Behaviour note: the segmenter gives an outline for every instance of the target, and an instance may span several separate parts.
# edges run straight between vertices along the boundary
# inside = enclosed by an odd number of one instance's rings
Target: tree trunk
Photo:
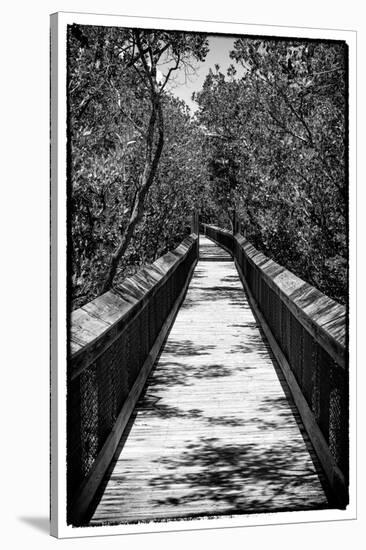
[[[163,116],[159,97],[156,93],[152,99],[152,108],[146,140],[146,156],[143,174],[142,173],[140,189],[136,195],[130,219],[127,226],[122,235],[120,243],[112,256],[106,278],[102,287],[102,293],[107,292],[112,286],[119,262],[124,255],[130,243],[134,233],[135,228],[143,216],[145,199],[148,192],[154,180],[163,147],[164,140]],[[153,146],[156,122],[158,122],[158,141],[153,154]]]

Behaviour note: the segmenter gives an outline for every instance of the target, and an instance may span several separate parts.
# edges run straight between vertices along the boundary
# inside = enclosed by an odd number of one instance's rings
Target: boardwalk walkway
[[[144,393],[140,399],[103,485],[97,506],[90,521],[90,525],[157,519],[286,510],[301,510],[329,507],[318,465],[280,372],[257,324],[244,292],[234,264],[229,255],[206,238],[200,237],[200,257],[186,296],[158,361],[148,380]]]

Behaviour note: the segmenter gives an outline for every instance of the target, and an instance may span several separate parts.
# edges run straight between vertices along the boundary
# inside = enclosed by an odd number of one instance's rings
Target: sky
[[[189,77],[189,81],[185,83],[185,74],[183,69],[178,70],[174,79],[167,85],[167,89],[174,94],[185,101],[194,113],[197,109],[197,104],[191,100],[192,93],[201,89],[210,68],[214,70],[215,64],[219,64],[221,72],[225,74],[228,67],[232,64],[238,69],[236,62],[230,59],[229,53],[233,48],[235,38],[232,37],[209,35],[209,51],[204,62],[202,63],[195,62],[196,74]],[[162,67],[161,70],[164,75],[166,73],[166,69]],[[240,74],[240,70],[237,72]]]

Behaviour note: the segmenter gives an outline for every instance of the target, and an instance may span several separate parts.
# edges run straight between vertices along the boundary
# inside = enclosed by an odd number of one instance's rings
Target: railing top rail
[[[226,234],[231,235],[232,235],[232,231],[227,229],[221,228],[217,226],[214,225],[201,222],[202,227],[203,226],[212,228]]]
[[[197,235],[192,233],[175,249],[158,258],[153,264],[142,268],[134,275],[125,279],[122,283],[71,313],[70,326],[70,358],[71,367],[69,374],[72,380],[78,375],[100,355],[115,339],[128,324],[131,320],[145,305],[171,274],[181,263],[197,239]]]

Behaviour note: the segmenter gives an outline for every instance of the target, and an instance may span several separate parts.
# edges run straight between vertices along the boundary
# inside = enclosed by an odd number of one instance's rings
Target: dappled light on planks
[[[318,464],[282,376],[249,306],[234,264],[229,255],[206,238],[201,236],[200,257],[187,293],[158,361],[149,378],[99,494],[98,501],[90,521],[91,525],[171,518],[315,509],[329,507]]]

